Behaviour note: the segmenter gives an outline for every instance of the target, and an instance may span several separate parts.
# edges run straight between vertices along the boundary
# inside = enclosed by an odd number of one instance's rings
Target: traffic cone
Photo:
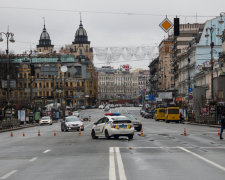
[[[13,132],[11,130],[11,137],[13,137]]]
[[[56,132],[54,130],[54,136],[56,136]]]
[[[23,136],[24,138],[25,134],[23,131]]]
[[[83,135],[81,133],[81,126],[79,129],[79,136]]]
[[[186,128],[184,128],[184,136],[188,135],[186,133]]]
[[[38,136],[40,136],[40,130],[38,130]]]
[[[218,136],[220,136],[220,129],[218,129]]]
[[[143,127],[141,130],[141,132],[140,136],[143,137],[144,137],[143,131]]]

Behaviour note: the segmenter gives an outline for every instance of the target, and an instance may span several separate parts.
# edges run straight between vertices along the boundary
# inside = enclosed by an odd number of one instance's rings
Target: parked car
[[[62,133],[63,131],[78,130],[81,128],[81,131],[84,131],[84,125],[82,121],[76,116],[70,116],[66,117],[64,121],[61,122],[61,129]]]
[[[74,116],[75,116],[79,117],[80,115],[78,111],[75,111],[71,114]]]
[[[108,140],[110,137],[119,138],[119,136],[126,136],[130,139],[133,139],[134,132],[134,128],[131,120],[125,116],[123,116],[117,115],[120,113],[106,113],[104,117],[95,122],[93,128],[92,126],[92,130],[91,135],[93,139],[95,139],[99,137],[106,137]]]
[[[142,117],[147,118],[153,118],[154,116],[152,112],[145,112],[144,116]]]
[[[100,109],[104,109],[104,105],[99,105],[98,109],[99,108]]]
[[[82,116],[82,121],[91,121],[91,116],[87,115],[83,115],[85,116]]]
[[[109,111],[110,109],[109,105],[108,107],[107,105],[104,109],[104,111]]]
[[[40,119],[39,123],[40,125],[47,124],[52,125],[53,124],[52,120],[50,116],[44,116]]]
[[[123,116],[125,116],[129,118],[132,122],[134,126],[134,129],[139,132],[139,130],[140,132],[142,128],[142,124],[141,121],[136,119],[133,115],[129,114],[123,114]]]
[[[84,106],[79,107],[84,110],[85,109],[87,108]]]

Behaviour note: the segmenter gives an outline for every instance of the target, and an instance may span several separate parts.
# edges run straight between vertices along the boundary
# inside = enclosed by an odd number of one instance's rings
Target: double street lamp
[[[15,42],[14,38],[14,34],[10,32],[5,32],[7,33],[3,32],[0,32],[0,42],[4,41],[3,40],[2,35],[5,35],[6,37],[7,47],[6,52],[8,60],[7,69],[7,103],[9,106],[9,98],[10,82],[10,75],[9,71],[10,67],[9,68],[10,63],[9,52],[9,42],[13,43]]]

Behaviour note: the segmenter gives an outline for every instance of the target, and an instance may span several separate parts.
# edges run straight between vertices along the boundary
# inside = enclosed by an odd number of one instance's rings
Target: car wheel
[[[114,135],[115,140],[116,139],[119,139],[119,135]]]
[[[110,137],[107,130],[105,130],[105,137],[108,139],[110,139]]]
[[[128,139],[133,139],[133,134],[129,134],[131,135],[128,135]]]
[[[169,123],[168,119],[167,121],[166,119],[166,123]]]
[[[92,135],[92,139],[97,139],[98,137],[96,135],[94,130],[92,130],[91,137]]]

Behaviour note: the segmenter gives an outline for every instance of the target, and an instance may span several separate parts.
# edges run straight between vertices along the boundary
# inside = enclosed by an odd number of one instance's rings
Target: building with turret
[[[35,47],[37,47],[37,51],[40,53],[46,54],[50,54],[54,52],[53,51],[54,45],[51,44],[51,40],[49,34],[46,29],[45,27],[45,23],[44,22],[44,27],[42,32],[40,36],[39,44]]]

